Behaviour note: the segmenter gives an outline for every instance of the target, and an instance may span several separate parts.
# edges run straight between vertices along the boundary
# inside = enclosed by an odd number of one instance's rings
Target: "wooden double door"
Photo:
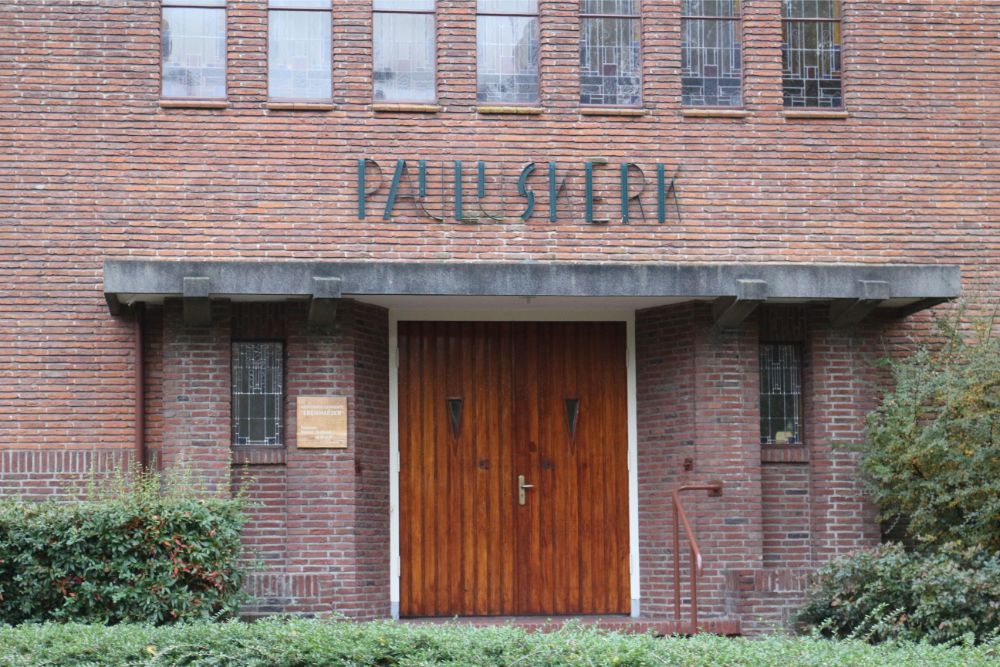
[[[495,322],[400,322],[399,327],[399,376],[401,615],[406,617],[508,615],[623,614],[629,611],[626,334],[624,322],[545,323]]]

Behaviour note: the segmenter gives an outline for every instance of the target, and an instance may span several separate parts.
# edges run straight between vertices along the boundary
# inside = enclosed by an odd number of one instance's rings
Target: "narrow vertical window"
[[[584,105],[617,106],[638,106],[641,102],[641,63],[640,20],[638,12],[638,0],[583,0],[581,4],[580,71],[581,84],[580,103]]]
[[[843,106],[841,73],[842,67],[841,36],[841,2],[837,0],[783,0],[783,43],[782,47],[784,107],[795,107],[839,108]]]
[[[760,347],[760,407],[761,443],[765,445],[784,445],[801,444],[802,408],[802,375],[801,370],[802,348],[800,344],[763,343]]]
[[[374,0],[373,30],[374,74],[374,99],[378,102],[404,102],[427,103],[436,101],[435,79],[436,59],[435,0]]]
[[[223,99],[226,95],[226,13],[225,0],[162,0],[161,45],[161,60],[162,64],[161,93],[164,98],[213,99]]]
[[[538,5],[537,0],[478,0],[477,31],[477,102],[484,104],[536,104],[539,100],[539,40]]]
[[[232,368],[231,372],[232,396],[233,444],[237,446],[278,446],[283,444],[283,410],[284,406],[283,373],[283,344],[279,342],[233,342],[232,347]]]
[[[268,95],[271,100],[290,100],[326,101],[332,98],[331,42],[332,16],[330,0],[269,0],[268,25]]]
[[[682,0],[682,102],[685,107],[742,107],[742,62],[740,0]]]

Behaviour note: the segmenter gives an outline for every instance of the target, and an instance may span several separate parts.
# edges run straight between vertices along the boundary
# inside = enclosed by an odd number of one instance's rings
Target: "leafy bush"
[[[969,637],[982,641],[995,637],[1000,629],[1000,555],[977,548],[960,548],[950,545],[940,550],[924,553],[908,552],[899,544],[860,553],[827,564],[819,573],[818,585],[809,602],[800,613],[800,620],[816,627],[827,637],[860,637],[873,641],[898,640],[947,642]]]
[[[867,419],[867,438],[862,448],[862,469],[870,483],[871,494],[882,509],[884,522],[903,526],[907,538],[926,546],[956,542],[1000,552],[1000,341],[991,335],[989,322],[981,327],[978,336],[968,341],[957,327],[941,324],[945,344],[935,349],[925,348],[905,360],[887,361],[894,385]]]
[[[242,574],[238,564],[243,516],[241,501],[215,498],[199,499],[188,493],[161,493],[161,480],[155,476],[138,476],[103,493],[103,498],[73,503],[3,501],[0,505],[0,621],[13,624],[31,621],[145,622],[159,624],[192,619],[206,619],[234,610],[239,603]]]
[[[689,639],[623,635],[570,625],[554,633],[531,633],[508,626],[475,629],[460,625],[407,625],[387,622],[370,624],[272,619],[256,623],[182,624],[166,627],[124,625],[112,627],[80,625],[26,625],[15,628],[0,628],[0,664],[11,667],[45,665],[52,667],[124,665],[223,667],[397,666],[556,667],[737,666],[748,667],[793,665],[800,667],[839,665],[883,667],[925,665],[940,667],[976,667],[997,664],[999,645],[948,647],[919,644],[887,644],[872,646],[857,641],[835,642],[817,639],[774,637],[761,640],[731,639],[702,635]]]

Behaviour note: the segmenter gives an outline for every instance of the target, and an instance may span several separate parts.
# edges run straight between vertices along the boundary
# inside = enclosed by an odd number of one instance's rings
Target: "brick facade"
[[[541,113],[517,116],[479,113],[476,105],[474,4],[438,0],[438,112],[413,113],[372,109],[371,3],[336,3],[333,19],[334,110],[298,111],[267,108],[267,12],[265,0],[228,0],[227,108],[166,108],[159,102],[160,22],[158,2],[16,0],[0,3],[0,262],[7,283],[0,299],[0,494],[30,497],[79,496],[88,478],[129,460],[135,424],[132,315],[110,316],[102,292],[102,261],[109,259],[587,262],[948,264],[960,266],[972,315],[995,306],[1000,268],[1000,191],[994,185],[1000,162],[1000,6],[977,2],[845,2],[843,23],[846,118],[794,118],[782,110],[780,0],[743,2],[744,117],[689,117],[680,109],[680,4],[642,2],[643,115],[584,114],[578,105],[579,19],[575,1],[540,0]],[[377,305],[345,302],[329,331],[309,327],[306,303],[250,304],[214,300],[209,328],[184,326],[181,301],[169,299],[144,314],[144,437],[153,460],[170,467],[185,459],[211,489],[243,486],[257,502],[246,535],[266,569],[252,577],[253,613],[282,610],[373,618],[389,615],[389,314]],[[863,416],[875,401],[873,359],[927,333],[926,312],[904,320],[870,319],[858,328],[833,329],[825,306],[806,306],[805,447],[762,452],[758,435],[757,368],[758,317],[729,332],[713,328],[710,304],[686,303],[636,312],[641,603],[644,616],[672,615],[669,490],[681,483],[719,478],[726,485],[721,499],[691,494],[687,505],[710,560],[704,584],[704,614],[740,618],[749,632],[784,622],[814,565],[878,540],[873,508],[863,501],[852,455],[832,445],[863,438]],[[467,161],[466,190],[475,202],[475,160],[507,165],[514,178],[523,163],[557,161],[568,177],[564,211],[582,211],[582,163],[594,157],[677,168],[677,216],[619,224],[610,195],[599,213],[613,222],[594,226],[574,217],[436,222],[401,201],[391,222],[381,219],[385,187],[372,200],[372,215],[359,219],[355,186],[358,159],[427,159],[434,164]],[[286,446],[279,452],[238,452],[230,448],[229,347],[234,338],[265,336],[286,341]],[[304,392],[350,396],[348,449],[300,450],[295,447],[294,399]],[[539,211],[548,204],[539,183]]]

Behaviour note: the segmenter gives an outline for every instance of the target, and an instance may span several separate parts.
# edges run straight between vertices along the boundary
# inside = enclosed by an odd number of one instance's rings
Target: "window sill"
[[[441,111],[442,107],[436,104],[418,104],[396,103],[374,103],[372,106],[373,111],[377,112],[416,113],[436,113]]]
[[[797,109],[787,108],[783,110],[783,114],[786,119],[845,119],[849,117],[848,111],[832,109],[828,110],[822,109]]]
[[[295,111],[331,111],[336,109],[336,105],[329,102],[290,102],[269,102],[265,103],[265,108],[272,110]]]
[[[700,118],[721,118],[740,119],[749,117],[750,113],[746,110],[742,109],[706,108],[684,108],[681,113],[683,117]]]
[[[284,465],[286,460],[286,448],[283,446],[271,446],[267,447],[255,446],[234,446],[231,448],[232,454],[232,465]]]
[[[804,445],[761,445],[761,459],[762,463],[796,464],[806,464],[810,462],[809,449]]]
[[[540,107],[526,106],[496,106],[487,105],[478,107],[479,114],[503,114],[526,115],[538,115],[542,114],[544,110]]]
[[[648,110],[641,108],[612,107],[580,107],[580,115],[595,116],[634,117],[646,116]]]
[[[229,104],[228,100],[181,99],[159,99],[159,106],[162,108],[173,108],[182,109],[186,108],[195,109],[223,109],[228,108]]]

